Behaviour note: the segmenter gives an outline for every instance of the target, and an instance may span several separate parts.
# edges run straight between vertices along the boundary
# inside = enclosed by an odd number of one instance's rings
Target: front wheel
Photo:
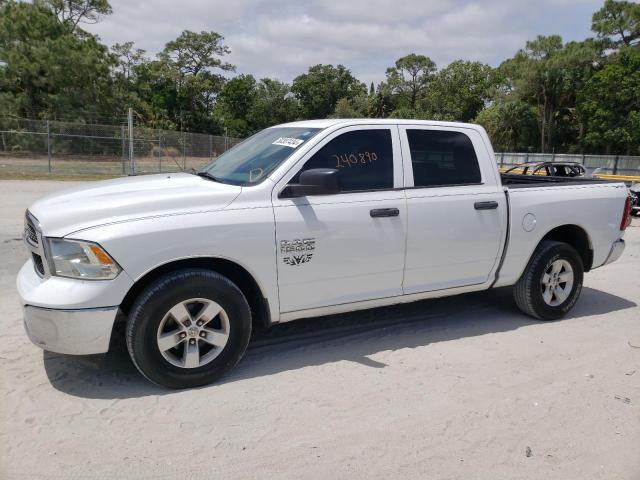
[[[126,330],[126,342],[129,353],[136,367],[148,379],[157,384],[171,388],[189,388],[211,383],[230,369],[239,361],[247,347],[251,332],[251,315],[249,305],[239,288],[225,277],[211,271],[200,269],[190,269],[170,273],[160,278],[147,287],[132,306]]]
[[[534,253],[521,277],[514,287],[514,298],[518,307],[525,313],[541,320],[555,320],[563,317],[572,309],[579,297],[582,288],[584,267],[581,257],[573,247],[563,242],[551,241],[542,241]]]

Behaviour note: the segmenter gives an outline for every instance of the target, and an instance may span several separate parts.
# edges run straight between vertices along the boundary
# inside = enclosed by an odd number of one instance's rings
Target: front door
[[[403,274],[406,231],[406,203],[404,193],[400,188],[403,181],[398,132],[396,125],[345,127],[330,134],[317,145],[275,189],[273,199],[276,229],[278,282],[282,313],[379,298],[401,295]],[[298,198],[280,198],[278,194],[289,183],[296,183],[300,172],[312,168],[337,168],[340,172],[342,190],[340,194],[310,196]],[[381,210],[384,216],[376,216]]]

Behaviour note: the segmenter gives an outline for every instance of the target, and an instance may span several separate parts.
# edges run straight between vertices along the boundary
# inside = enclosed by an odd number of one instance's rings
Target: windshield
[[[293,153],[297,149],[322,129],[314,128],[276,127],[263,130],[247,139],[222,155],[204,167],[201,172],[221,182],[244,186],[256,184],[264,179]]]

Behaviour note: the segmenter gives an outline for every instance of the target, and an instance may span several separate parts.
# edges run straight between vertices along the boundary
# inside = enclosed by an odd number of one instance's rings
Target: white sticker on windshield
[[[286,146],[288,147],[295,148],[304,142],[304,140],[297,139],[293,138],[283,137],[281,137],[277,139],[271,144],[276,145]]]

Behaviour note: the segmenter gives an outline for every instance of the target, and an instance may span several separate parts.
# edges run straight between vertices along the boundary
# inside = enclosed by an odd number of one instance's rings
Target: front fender
[[[97,242],[113,257],[134,282],[144,277],[147,273],[168,263],[193,258],[218,258],[228,260],[241,266],[250,273],[269,302],[272,320],[276,322],[279,317],[276,264],[276,253],[273,212],[270,207],[231,209],[213,212],[192,213],[167,217],[156,217],[129,222],[106,225],[85,230],[80,233],[81,239]]]

